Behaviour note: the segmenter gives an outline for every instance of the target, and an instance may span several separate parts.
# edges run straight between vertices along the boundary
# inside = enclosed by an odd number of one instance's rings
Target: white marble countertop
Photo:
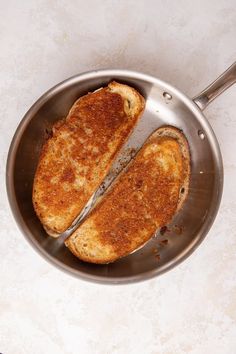
[[[4,354],[127,354],[206,354],[231,354],[236,352],[236,158],[235,150],[236,138],[236,85],[230,89],[213,103],[205,112],[219,140],[224,160],[225,174],[224,192],[219,214],[207,238],[191,257],[175,269],[156,279],[128,286],[106,286],[91,284],[73,278],[54,268],[32,250],[17,228],[9,209],[5,187],[5,167],[8,148],[13,134],[24,113],[42,93],[60,81],[77,73],[96,68],[127,68],[152,74],[175,85],[191,97],[196,94],[228,67],[236,58],[236,0],[162,1],[76,1],[37,0],[21,1],[0,1],[1,16],[0,29],[0,135],[0,178],[0,352]]]

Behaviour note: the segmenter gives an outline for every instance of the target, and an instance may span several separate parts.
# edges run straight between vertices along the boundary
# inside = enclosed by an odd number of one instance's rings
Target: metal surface
[[[210,103],[219,95],[236,82],[236,62],[234,62],[225,72],[210,85],[197,96],[193,98],[193,100],[199,107],[199,108],[203,110]]]
[[[16,220],[22,232],[34,248],[49,261],[63,270],[79,278],[100,283],[126,283],[144,280],[159,275],[175,266],[191,254],[203,239],[212,225],[218,209],[221,197],[223,184],[223,172],[222,161],[218,143],[210,126],[201,111],[194,102],[175,88],[168,84],[153,77],[140,73],[122,70],[101,70],[87,73],[73,77],[57,85],[42,96],[25,115],[16,132],[9,150],[7,166],[7,187],[10,204]],[[113,79],[131,85],[141,92],[146,99],[146,108],[143,116],[128,142],[123,148],[115,164],[119,171],[120,158],[129,160],[131,151],[138,149],[151,132],[162,125],[170,124],[182,129],[188,140],[191,152],[192,168],[189,195],[183,208],[175,217],[164,235],[159,234],[148,242],[143,248],[128,256],[112,264],[106,265],[95,265],[82,262],[72,255],[68,249],[63,245],[63,237],[55,240],[46,234],[34,212],[32,204],[32,183],[41,147],[45,139],[46,133],[55,122],[66,115],[73,102],[80,96],[105,85]],[[106,181],[107,185],[117,172],[114,166]],[[164,246],[159,244],[162,239],[168,239],[168,244]],[[194,100],[198,105],[200,101],[200,96]],[[97,193],[101,193],[101,188]]]

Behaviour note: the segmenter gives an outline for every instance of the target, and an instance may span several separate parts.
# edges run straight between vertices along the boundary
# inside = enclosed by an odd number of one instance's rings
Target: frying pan
[[[218,143],[213,131],[202,111],[211,101],[236,81],[236,62],[206,89],[202,93],[191,99],[173,86],[154,77],[142,73],[125,70],[103,70],[93,71],[74,76],[58,84],[43,95],[28,111],[19,125],[13,138],[8,155],[6,178],[8,196],[11,208],[18,225],[24,235],[33,247],[47,260],[62,270],[79,278],[94,282],[114,284],[136,282],[160,275],[178,264],[193,252],[207,234],[216,216],[221,199],[223,184],[223,170],[222,159]],[[140,148],[143,143],[153,130],[163,125],[172,125],[182,130],[187,138],[189,143],[191,155],[191,173],[189,194],[183,208],[174,218],[167,228],[156,234],[144,247],[112,264],[104,265],[95,265],[79,261],[63,244],[63,237],[55,240],[46,234],[34,212],[32,204],[32,185],[40,151],[46,135],[52,124],[66,115],[69,109],[78,97],[107,84],[112,80],[116,80],[134,87],[146,98],[146,108],[144,114],[129,140],[124,146],[115,163],[115,167],[121,168],[118,162],[123,159],[127,162],[130,158],[129,151]],[[105,188],[114,176],[114,167],[104,182]],[[103,192],[99,189],[96,196]]]

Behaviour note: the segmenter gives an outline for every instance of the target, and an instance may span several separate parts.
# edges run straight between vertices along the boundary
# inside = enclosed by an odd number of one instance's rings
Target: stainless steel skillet
[[[236,62],[211,85],[199,95],[192,100],[172,86],[158,79],[141,73],[124,70],[106,70],[94,71],[75,76],[57,85],[44,94],[28,111],[18,127],[11,144],[8,155],[6,179],[9,201],[15,218],[22,232],[33,247],[45,258],[59,268],[75,276],[89,281],[114,284],[135,282],[147,279],[161,274],[177,265],[194,251],[206,235],[214,220],[218,210],[221,198],[223,185],[223,170],[221,154],[217,140],[211,128],[202,111],[213,99],[236,81]],[[189,195],[183,208],[177,215],[164,233],[159,234],[147,243],[144,248],[112,264],[106,265],[94,265],[81,262],[69,252],[63,244],[63,238],[53,239],[47,236],[34,212],[31,199],[33,179],[41,147],[50,128],[54,122],[66,115],[70,107],[78,97],[105,85],[113,79],[133,86],[141,92],[146,99],[146,109],[137,127],[128,142],[123,148],[114,166],[119,170],[120,160],[129,159],[131,151],[138,149],[151,132],[162,125],[173,125],[183,130],[188,140],[190,146],[192,163],[192,169]],[[105,181],[105,186],[115,174],[114,169]],[[97,192],[102,193],[103,187]]]

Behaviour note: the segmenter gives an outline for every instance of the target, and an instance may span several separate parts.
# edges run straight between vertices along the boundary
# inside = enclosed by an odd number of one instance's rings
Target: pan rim
[[[50,263],[59,269],[77,278],[95,283],[108,284],[127,284],[134,283],[150,279],[165,273],[179,264],[191,255],[204,239],[209,231],[216,217],[220,205],[223,188],[223,165],[221,151],[217,139],[211,126],[198,106],[186,95],[182,91],[168,83],[153,76],[135,71],[119,69],[102,69],[100,70],[94,70],[75,75],[57,84],[48,90],[36,100],[26,113],[18,125],[12,139],[8,152],[6,168],[6,188],[11,211],[18,226],[21,232],[35,251]],[[114,277],[108,278],[104,276],[88,274],[74,269],[55,258],[45,251],[32,236],[19,210],[15,194],[14,185],[14,177],[13,168],[15,161],[15,154],[21,140],[21,137],[26,127],[31,120],[37,110],[48,100],[61,90],[69,86],[85,80],[108,76],[116,78],[121,77],[138,79],[160,86],[165,87],[166,91],[174,92],[179,99],[184,103],[201,122],[210,139],[210,144],[214,154],[218,171],[218,189],[214,198],[215,200],[214,209],[209,213],[211,217],[208,217],[198,233],[198,237],[193,240],[178,256],[172,259],[164,265],[158,268],[144,272],[134,276]]]

